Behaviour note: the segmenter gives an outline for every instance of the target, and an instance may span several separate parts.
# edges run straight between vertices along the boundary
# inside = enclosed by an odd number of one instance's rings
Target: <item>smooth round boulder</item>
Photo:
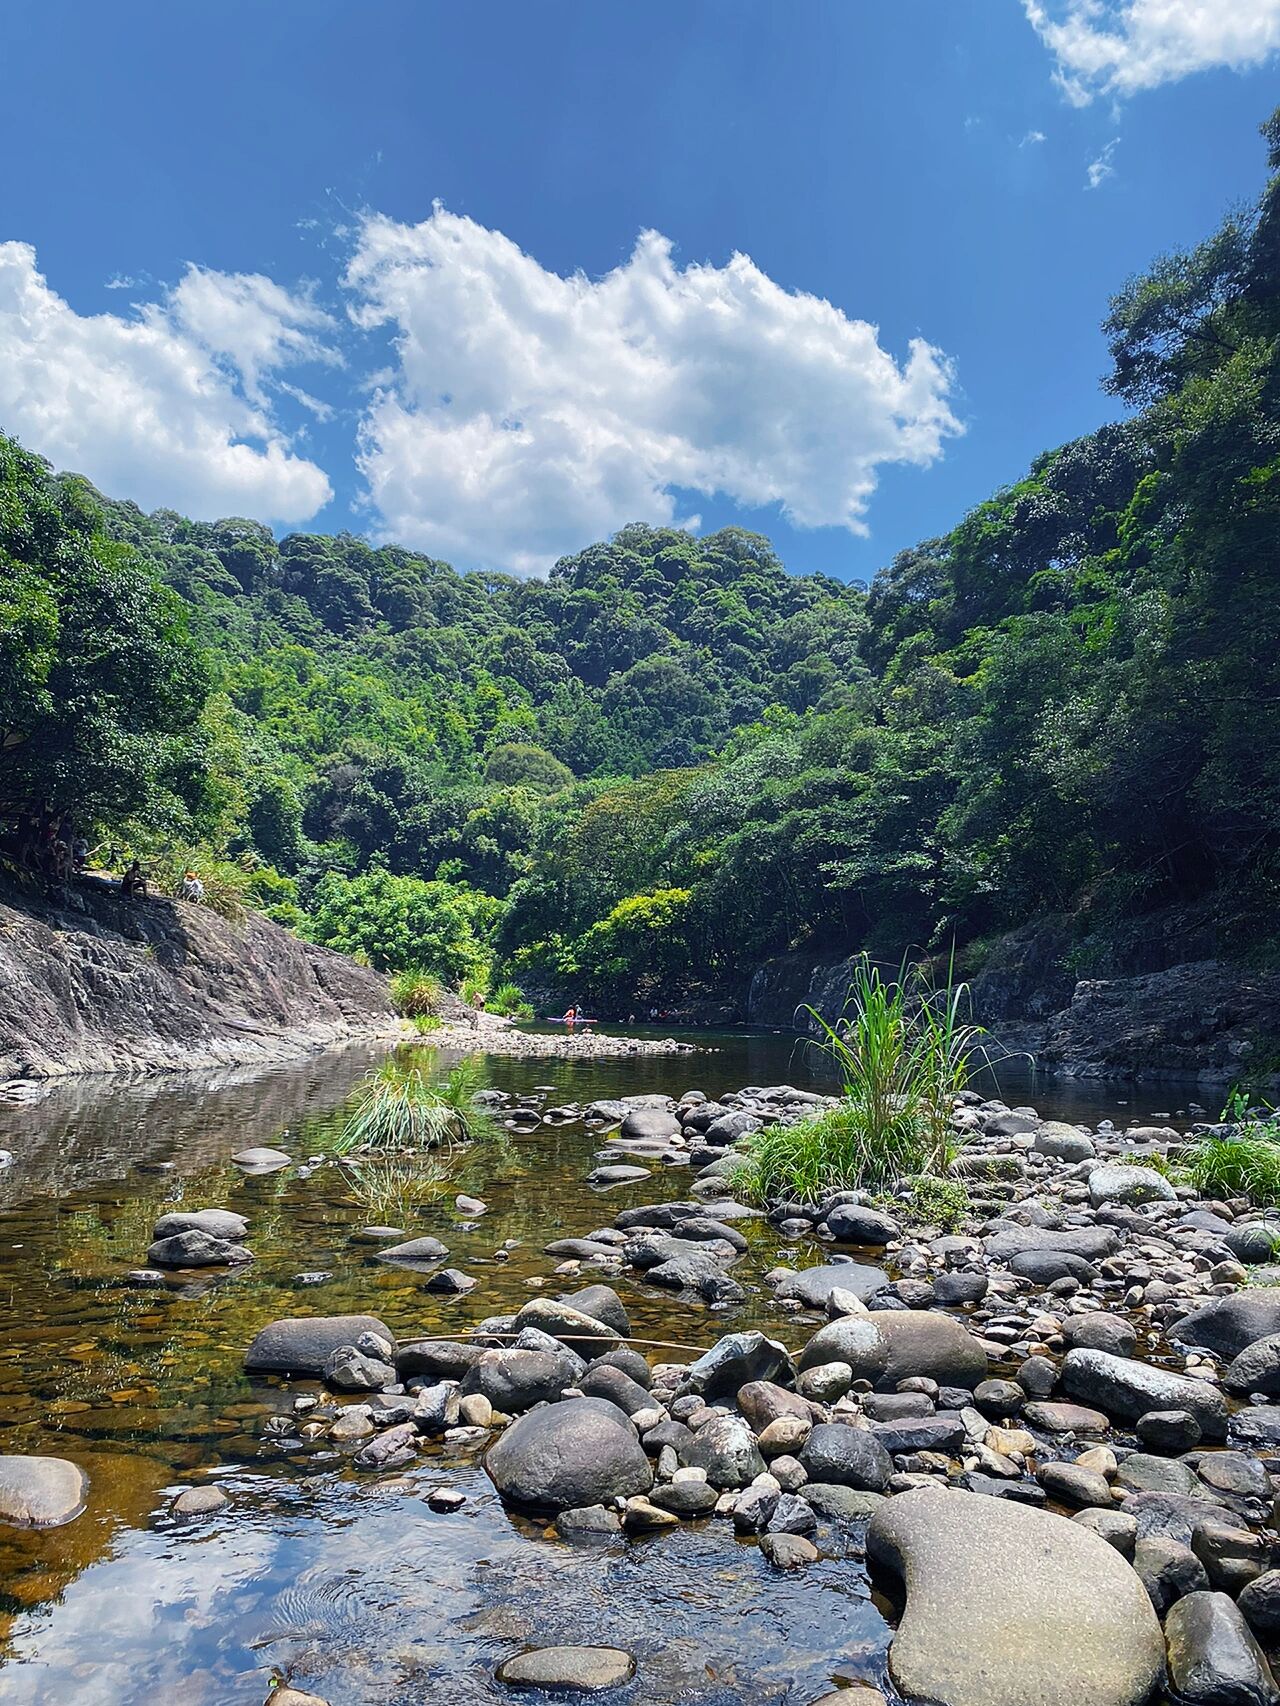
[[[1225,1398],[1216,1388],[1203,1381],[1131,1359],[1095,1350],[1075,1349],[1068,1352],[1062,1364],[1061,1383],[1068,1395],[1083,1404],[1095,1406],[1114,1418],[1133,1423],[1151,1410],[1186,1410],[1194,1416],[1206,1440],[1221,1441],[1228,1430]]]
[[[379,1248],[373,1260],[387,1264],[413,1267],[431,1265],[444,1259],[449,1253],[447,1248],[440,1240],[430,1236],[422,1236]]]
[[[246,1217],[225,1209],[212,1208],[194,1211],[172,1211],[161,1216],[155,1224],[152,1235],[153,1241],[159,1241],[179,1233],[193,1230],[230,1242],[239,1242],[247,1234],[249,1223]]]
[[[292,1158],[282,1151],[267,1147],[253,1147],[232,1155],[232,1162],[246,1171],[256,1173],[276,1171],[292,1164]]]
[[[883,1374],[889,1359],[889,1346],[877,1323],[884,1311],[838,1318],[819,1329],[805,1345],[798,1360],[798,1367],[802,1372],[828,1364],[839,1363],[850,1368],[853,1378],[875,1381]]]
[[[704,1469],[712,1485],[726,1490],[746,1487],[765,1470],[765,1464],[752,1431],[741,1417],[734,1415],[721,1415],[708,1422],[697,1431],[679,1453],[682,1466]]]
[[[221,1266],[240,1266],[253,1261],[252,1253],[244,1246],[193,1227],[153,1241],[147,1252],[147,1261],[156,1267],[181,1269]]]
[[[807,1309],[825,1310],[834,1291],[846,1291],[863,1303],[891,1284],[889,1276],[883,1269],[872,1265],[849,1262],[826,1264],[783,1274],[774,1282],[774,1295],[780,1300],[798,1301]]]
[[[1095,1152],[1093,1140],[1082,1128],[1059,1121],[1044,1121],[1037,1130],[1033,1143],[1033,1151],[1051,1158],[1076,1163],[1093,1157]]]
[[[1169,1328],[1168,1336],[1176,1342],[1208,1349],[1223,1357],[1235,1358],[1249,1346],[1280,1331],[1280,1287],[1246,1287],[1233,1294],[1217,1298],[1184,1316]]]
[[[506,1661],[498,1668],[497,1679],[509,1687],[537,1689],[551,1693],[594,1693],[616,1688],[629,1681],[635,1670],[634,1659],[623,1650],[608,1647],[557,1646],[530,1650]]]
[[[615,1420],[599,1402],[583,1399],[551,1404],[524,1414],[509,1426],[486,1453],[484,1466],[499,1493],[510,1502],[527,1508],[557,1511],[601,1504],[650,1492],[653,1482],[651,1466],[637,1438],[621,1416]]]
[[[877,1509],[867,1531],[867,1556],[875,1571],[904,1585],[906,1605],[889,1651],[889,1675],[904,1698],[952,1706],[1130,1706],[1146,1702],[1161,1680],[1165,1647],[1150,1600],[1129,1564],[1102,1537],[1068,1518],[974,1493],[923,1489],[896,1496]]]
[[[534,1297],[516,1313],[513,1329],[518,1332],[531,1326],[568,1345],[580,1354],[590,1355],[616,1348],[621,1342],[619,1336],[611,1327],[569,1304],[550,1298]]]
[[[1091,1203],[1094,1208],[1109,1206],[1135,1206],[1152,1202],[1177,1202],[1176,1189],[1168,1179],[1154,1169],[1135,1165],[1120,1165],[1107,1163],[1094,1168],[1089,1174],[1088,1185]]]
[[[859,1204],[840,1204],[832,1209],[826,1219],[827,1229],[836,1241],[869,1247],[882,1247],[900,1236],[900,1230],[896,1222],[878,1210]]]
[[[23,1528],[49,1528],[63,1526],[78,1517],[85,1508],[89,1487],[88,1476],[76,1465],[62,1458],[0,1454],[0,1523]]]
[[[344,1315],[280,1319],[263,1328],[253,1340],[245,1355],[244,1367],[248,1373],[279,1373],[320,1379],[330,1355],[343,1346],[354,1345],[363,1333],[373,1333],[394,1346],[396,1336],[380,1319],[366,1315]]]
[[[888,1357],[877,1383],[891,1390],[903,1379],[922,1376],[936,1380],[938,1384],[971,1390],[987,1376],[987,1356],[979,1340],[955,1318],[932,1310],[873,1311],[869,1316],[887,1342]]]
[[[1227,1391],[1241,1395],[1256,1391],[1272,1398],[1280,1395],[1280,1333],[1273,1333],[1250,1344],[1235,1357],[1224,1372],[1223,1381]]]
[[[1092,1262],[1079,1255],[1064,1251],[1047,1249],[1028,1249],[1015,1253],[1007,1259],[1010,1272],[1035,1284],[1045,1286],[1066,1278],[1078,1280],[1082,1284],[1090,1284],[1097,1276],[1097,1271]]]
[[[1089,1311],[1078,1315],[1070,1316],[1063,1322],[1062,1335],[1068,1349],[1078,1347],[1105,1351],[1117,1356],[1128,1357],[1133,1356],[1137,1343],[1137,1334],[1130,1322],[1122,1316],[1105,1311]]]

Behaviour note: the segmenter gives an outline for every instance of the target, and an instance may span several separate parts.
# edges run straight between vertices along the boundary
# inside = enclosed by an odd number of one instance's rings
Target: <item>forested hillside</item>
[[[0,812],[69,809],[167,871],[187,861],[301,931],[391,967],[422,965],[455,980],[491,969],[611,1007],[735,988],[763,956],[801,946],[826,951],[969,945],[1047,912],[1073,912],[1083,944],[1174,904],[1200,908],[1227,952],[1275,959],[1280,813],[1280,121],[1264,126],[1272,176],[1261,197],[1191,252],[1164,257],[1117,295],[1106,328],[1114,361],[1106,386],[1132,408],[1125,420],[1051,452],[953,529],[902,554],[865,590],[785,571],[765,539],[733,529],[702,538],[637,525],[558,564],[546,582],[476,574],[352,537],[274,536],[252,520],[205,524],[110,501],[4,442],[0,461]]]

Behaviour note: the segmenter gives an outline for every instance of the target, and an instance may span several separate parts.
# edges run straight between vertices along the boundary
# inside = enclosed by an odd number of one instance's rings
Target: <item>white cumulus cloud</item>
[[[880,345],[877,328],[812,295],[782,289],[743,254],[722,265],[674,263],[670,241],[654,231],[642,233],[629,259],[599,280],[551,273],[504,235],[438,207],[417,226],[371,215],[362,224],[345,279],[357,325],[391,330],[398,359],[371,397],[362,422],[359,460],[382,533],[464,563],[535,573],[559,556],[632,520],[685,523],[678,492],[720,493],[750,507],[776,504],[798,526],[839,525],[860,533],[881,465],[928,465],[959,426],[951,408],[952,372],[944,354],[915,338],[900,363]]]
[[[144,507],[170,506],[205,519],[238,512],[268,521],[297,522],[314,514],[332,495],[323,470],[296,453],[262,393],[263,380],[274,369],[299,360],[332,359],[319,339],[327,320],[311,303],[256,275],[225,275],[192,267],[174,290],[130,316],[78,314],[45,280],[28,243],[0,242],[0,427],[60,467],[85,474],[110,496],[131,497]]]
[[[1262,64],[1280,49],[1280,0],[1022,0],[1028,18],[1057,61],[1057,78],[1073,102],[1083,106],[1099,94],[1128,96],[1215,66],[1242,71]]]

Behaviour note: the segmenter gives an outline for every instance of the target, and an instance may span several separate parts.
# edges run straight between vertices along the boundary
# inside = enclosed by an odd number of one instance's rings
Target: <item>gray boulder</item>
[[[819,1329],[807,1343],[801,1353],[798,1366],[802,1372],[835,1362],[847,1365],[855,1379],[865,1379],[875,1382],[885,1370],[889,1359],[889,1344],[877,1325],[882,1312],[840,1318]]]
[[[1062,1364],[1061,1383],[1067,1394],[1081,1403],[1101,1409],[1111,1417],[1133,1423],[1152,1410],[1185,1410],[1195,1417],[1206,1440],[1223,1440],[1227,1429],[1227,1409],[1221,1392],[1204,1382],[1131,1359],[1115,1356],[1106,1352],[1081,1348],[1069,1351]]]
[[[983,1240],[986,1254],[993,1261],[1008,1262],[1014,1257],[1030,1251],[1052,1251],[1078,1257],[1087,1262],[1097,1261],[1115,1253],[1120,1245],[1119,1235],[1113,1228],[1105,1226],[1071,1228],[1011,1227],[992,1234]]]
[[[557,1510],[611,1503],[615,1499],[647,1494],[652,1486],[652,1470],[635,1434],[620,1415],[615,1420],[606,1407],[590,1400],[572,1400],[535,1409],[512,1423],[489,1449],[484,1466],[501,1496],[524,1507]]]
[[[704,1469],[711,1484],[724,1489],[746,1487],[765,1470],[765,1465],[751,1430],[740,1416],[727,1415],[716,1417],[700,1428],[680,1453],[682,1466]]]
[[[1269,1665],[1236,1605],[1224,1592],[1190,1592],[1170,1609],[1165,1626],[1169,1678],[1173,1693],[1187,1706],[1277,1706],[1280,1695]]]
[[[394,1334],[379,1318],[366,1315],[338,1316],[282,1319],[272,1323],[259,1332],[246,1352],[244,1367],[249,1373],[280,1373],[321,1379],[328,1358],[336,1349],[354,1344],[363,1332],[374,1333],[387,1342],[394,1344]]]
[[[883,1246],[900,1237],[900,1228],[890,1217],[873,1208],[856,1204],[841,1204],[831,1210],[826,1219],[827,1229],[837,1241],[866,1246]]]
[[[443,1260],[449,1253],[447,1248],[440,1240],[430,1236],[414,1238],[379,1249],[374,1259],[387,1264],[412,1267],[429,1265]]]
[[[1095,1152],[1094,1143],[1088,1134],[1080,1128],[1060,1121],[1044,1121],[1038,1129],[1032,1146],[1035,1152],[1060,1160],[1076,1163],[1092,1158]]]
[[[72,1521],[84,1510],[89,1490],[89,1479],[78,1466],[62,1458],[5,1454],[0,1456],[0,1523],[22,1528],[45,1528],[62,1526]]]
[[[510,1347],[485,1351],[465,1373],[461,1387],[463,1395],[478,1393],[489,1399],[495,1409],[510,1414],[518,1414],[538,1404],[557,1400],[581,1375],[583,1363],[561,1347],[556,1351]]]
[[[1280,1221],[1252,1221],[1224,1226],[1220,1240],[1237,1260],[1250,1264],[1264,1264],[1272,1262],[1280,1249]]]
[[[680,1389],[685,1392],[696,1392],[712,1403],[724,1396],[735,1396],[740,1387],[756,1381],[779,1381],[789,1384],[795,1380],[795,1368],[784,1345],[755,1330],[726,1335],[688,1367]]]
[[[616,1291],[604,1284],[593,1284],[563,1296],[560,1301],[610,1328],[621,1338],[629,1338],[631,1330],[629,1318],[624,1304]]]
[[[1154,1169],[1137,1166],[1103,1164],[1090,1171],[1088,1183],[1091,1203],[1096,1208],[1107,1206],[1137,1206],[1145,1203],[1165,1201],[1177,1202],[1177,1193],[1171,1182]]]
[[[892,1460],[888,1451],[871,1430],[837,1423],[820,1423],[812,1429],[799,1454],[799,1459],[811,1482],[846,1486],[859,1491],[883,1492],[893,1472]]]
[[[1135,1329],[1125,1317],[1105,1311],[1090,1311],[1079,1315],[1067,1317],[1063,1324],[1063,1338],[1069,1349],[1078,1347],[1106,1351],[1116,1356],[1131,1357],[1136,1347],[1137,1337]]]
[[[834,1291],[842,1290],[865,1302],[891,1283],[888,1274],[879,1267],[849,1262],[826,1264],[783,1274],[774,1282],[774,1294],[780,1300],[796,1300],[809,1309],[825,1310]]]
[[[1235,1358],[1251,1344],[1280,1331],[1280,1287],[1250,1287],[1230,1295],[1217,1298],[1184,1316],[1169,1328],[1169,1337],[1180,1343],[1206,1348],[1220,1356]]]
[[[987,1356],[978,1339],[953,1317],[933,1311],[910,1309],[872,1312],[867,1318],[874,1322],[888,1344],[888,1358],[878,1382],[889,1390],[908,1377],[928,1377],[942,1385],[971,1390],[987,1376]]]
[[[1226,1389],[1236,1395],[1257,1392],[1273,1397],[1280,1396],[1280,1331],[1254,1341],[1236,1356],[1225,1371],[1223,1378]]]
[[[647,1140],[664,1140],[681,1135],[681,1124],[674,1114],[664,1109],[656,1108],[634,1108],[627,1111],[622,1121],[621,1134],[623,1138]]]
[[[161,1240],[186,1231],[198,1231],[229,1242],[240,1242],[247,1232],[249,1223],[245,1216],[223,1209],[214,1208],[195,1211],[172,1211],[160,1217],[153,1230],[153,1240]]]
[[[1008,1266],[1011,1272],[1038,1285],[1049,1285],[1062,1278],[1074,1278],[1087,1286],[1097,1277],[1097,1271],[1091,1262],[1078,1255],[1063,1251],[1048,1249],[1022,1250],[1008,1258]]]
[[[529,1688],[554,1694],[565,1693],[574,1694],[602,1692],[619,1688],[634,1675],[635,1661],[623,1650],[608,1647],[558,1646],[534,1649],[516,1655],[499,1666],[498,1680],[512,1688]]]
[[[875,1570],[904,1585],[906,1605],[889,1652],[889,1674],[903,1698],[946,1706],[1126,1706],[1142,1706],[1161,1681],[1165,1646],[1150,1601],[1128,1563],[1106,1541],[1082,1525],[1060,1516],[971,1493],[925,1489],[894,1497],[879,1508],[867,1529],[867,1555]]]
[[[562,1301],[537,1296],[524,1305],[516,1314],[514,1324],[516,1331],[531,1326],[570,1346],[580,1354],[594,1354],[617,1347],[621,1341],[614,1329],[585,1312]]]
[[[156,1267],[185,1268],[244,1265],[252,1261],[252,1253],[244,1246],[195,1228],[191,1228],[159,1239],[151,1244],[147,1253],[147,1260]]]
[[[353,1345],[336,1348],[326,1360],[322,1377],[330,1387],[339,1392],[379,1392],[396,1381],[395,1369],[379,1359],[364,1354]]]

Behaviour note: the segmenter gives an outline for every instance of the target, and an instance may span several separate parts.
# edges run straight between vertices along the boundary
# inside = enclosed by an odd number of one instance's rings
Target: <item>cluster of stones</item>
[[[968,1182],[972,1211],[960,1231],[905,1227],[897,1209],[842,1191],[819,1203],[775,1203],[770,1218],[787,1236],[834,1246],[817,1266],[774,1269],[765,1277],[780,1311],[811,1323],[798,1352],[759,1332],[730,1332],[695,1361],[652,1363],[633,1346],[623,1298],[602,1282],[477,1323],[473,1339],[400,1343],[372,1316],[283,1321],[263,1330],[247,1354],[249,1371],[315,1377],[355,1403],[302,1394],[271,1427],[278,1450],[326,1441],[364,1470],[403,1470],[431,1440],[482,1452],[489,1479],[512,1508],[545,1515],[562,1539],[614,1543],[709,1518],[756,1542],[772,1566],[789,1571],[864,1548],[871,1571],[904,1608],[890,1649],[889,1676],[902,1697],[953,1706],[1138,1706],[1162,1686],[1191,1706],[1280,1706],[1266,1651],[1280,1642],[1280,1552],[1274,1521],[1280,1470],[1280,1288],[1258,1283],[1275,1231],[1243,1202],[1205,1203],[1129,1153],[1165,1148],[1177,1135],[1165,1128],[1086,1131],[966,1097],[954,1116],[968,1140],[955,1171]],[[611,1279],[673,1288],[725,1308],[747,1294],[730,1270],[747,1251],[751,1211],[724,1195],[734,1145],[767,1120],[804,1118],[823,1100],[781,1086],[723,1097],[635,1098],[582,1110],[594,1122],[619,1126],[591,1181],[607,1190],[618,1149],[695,1173],[688,1198],[625,1210],[594,1234],[548,1245],[568,1273],[593,1264]],[[511,1660],[513,1683],[576,1667],[611,1687],[632,1674],[627,1654],[572,1649]],[[463,1496],[437,1487],[438,1509]]]

